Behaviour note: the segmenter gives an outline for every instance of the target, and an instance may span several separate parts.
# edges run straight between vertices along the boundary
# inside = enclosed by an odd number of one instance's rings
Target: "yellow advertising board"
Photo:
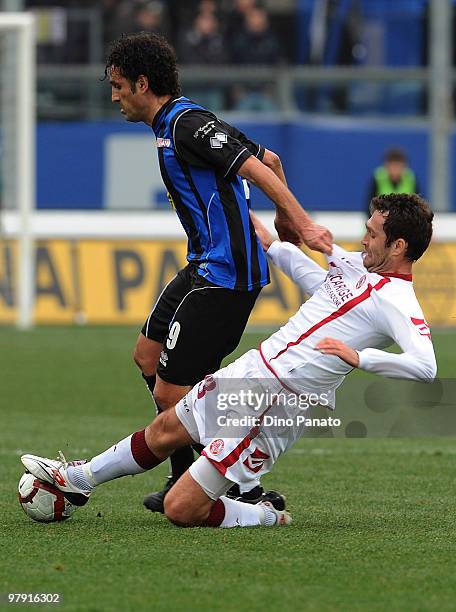
[[[80,240],[44,240],[36,244],[36,291],[35,322],[65,324],[74,322],[100,324],[140,324],[145,320],[165,285],[186,263],[186,245],[185,241],[95,240],[84,239]],[[431,325],[456,326],[456,243],[434,243],[422,260],[415,265],[414,284],[426,317]],[[279,326],[296,312],[305,297],[300,289],[276,268],[271,265],[271,283],[262,291],[249,322],[254,325]],[[14,322],[16,315],[16,299],[15,292],[18,254],[16,243],[5,241],[0,244],[0,323]],[[345,242],[344,248],[357,249],[359,244]],[[324,258],[312,252],[313,257],[324,266]]]

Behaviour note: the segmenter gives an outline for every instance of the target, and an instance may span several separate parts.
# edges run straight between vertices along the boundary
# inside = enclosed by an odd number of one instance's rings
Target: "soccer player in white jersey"
[[[311,296],[284,326],[260,345],[194,387],[175,407],[161,414],[143,430],[130,435],[88,462],[55,461],[32,455],[22,456],[23,465],[37,478],[54,484],[66,494],[73,503],[85,504],[94,487],[118,477],[141,473],[161,463],[178,447],[196,442],[205,445],[203,454],[176,483],[165,499],[165,514],[176,525],[224,527],[287,524],[292,519],[286,511],[277,510],[270,502],[249,505],[223,496],[229,487],[266,474],[281,454],[290,448],[304,430],[298,419],[303,404],[290,400],[314,395],[322,399],[322,405],[335,409],[335,390],[354,367],[386,376],[430,382],[436,377],[436,364],[430,331],[414,292],[412,278],[412,265],[426,250],[431,240],[433,214],[425,201],[417,195],[392,194],[373,198],[361,253],[350,253],[335,245],[328,259],[329,270],[324,270],[296,247],[288,243],[274,242],[265,228],[256,220],[256,230],[270,258]],[[219,419],[221,402],[241,387],[247,400],[225,411],[223,425]],[[266,418],[284,416],[291,417],[292,424],[278,431],[266,429]],[[395,354],[380,350],[395,341],[403,352]],[[289,399],[286,403],[275,401],[280,395]],[[234,425],[226,424],[227,416]]]

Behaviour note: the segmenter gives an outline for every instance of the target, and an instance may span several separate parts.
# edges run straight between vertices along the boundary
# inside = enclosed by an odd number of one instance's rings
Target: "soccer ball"
[[[24,473],[21,478],[18,487],[18,495],[21,506],[25,513],[33,520],[40,522],[54,522],[66,520],[72,516],[77,507],[68,501],[65,497],[64,493],[51,484],[42,482],[29,473]]]

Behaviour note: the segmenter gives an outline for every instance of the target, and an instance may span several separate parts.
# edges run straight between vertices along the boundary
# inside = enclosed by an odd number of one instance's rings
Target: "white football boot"
[[[287,525],[291,524],[292,520],[290,513],[285,510],[277,510],[271,502],[265,501],[266,502],[261,502],[257,505],[263,508],[266,507],[265,510],[273,513],[276,517],[276,522],[271,525],[276,526]]]
[[[64,493],[66,498],[73,504],[77,506],[82,506],[86,504],[89,498],[91,491],[84,490],[71,483],[68,477],[68,466],[74,466],[86,463],[86,461],[82,460],[67,462],[62,452],[59,450],[59,460],[54,460],[29,454],[26,454],[21,457],[21,461],[28,472],[32,474],[39,480],[53,484],[57,488]]]

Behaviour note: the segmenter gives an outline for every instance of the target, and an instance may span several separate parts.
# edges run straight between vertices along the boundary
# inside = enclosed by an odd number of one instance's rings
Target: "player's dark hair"
[[[396,147],[390,149],[386,151],[384,158],[385,163],[392,162],[401,162],[407,165],[407,158],[406,153],[401,149]]]
[[[180,88],[176,54],[174,50],[164,37],[150,33],[143,32],[136,34],[124,35],[112,43],[106,60],[105,71],[105,78],[108,77],[112,66],[118,68],[122,76],[129,80],[133,93],[135,89],[135,84],[140,75],[147,76],[150,90],[157,96],[171,95],[176,96],[180,94]]]
[[[377,210],[381,213],[387,213],[383,227],[386,237],[386,246],[390,246],[394,240],[401,238],[407,242],[406,256],[409,261],[417,261],[428,248],[432,235],[432,222],[434,214],[426,200],[416,194],[394,194],[382,195],[372,198],[370,205],[370,214]]]

